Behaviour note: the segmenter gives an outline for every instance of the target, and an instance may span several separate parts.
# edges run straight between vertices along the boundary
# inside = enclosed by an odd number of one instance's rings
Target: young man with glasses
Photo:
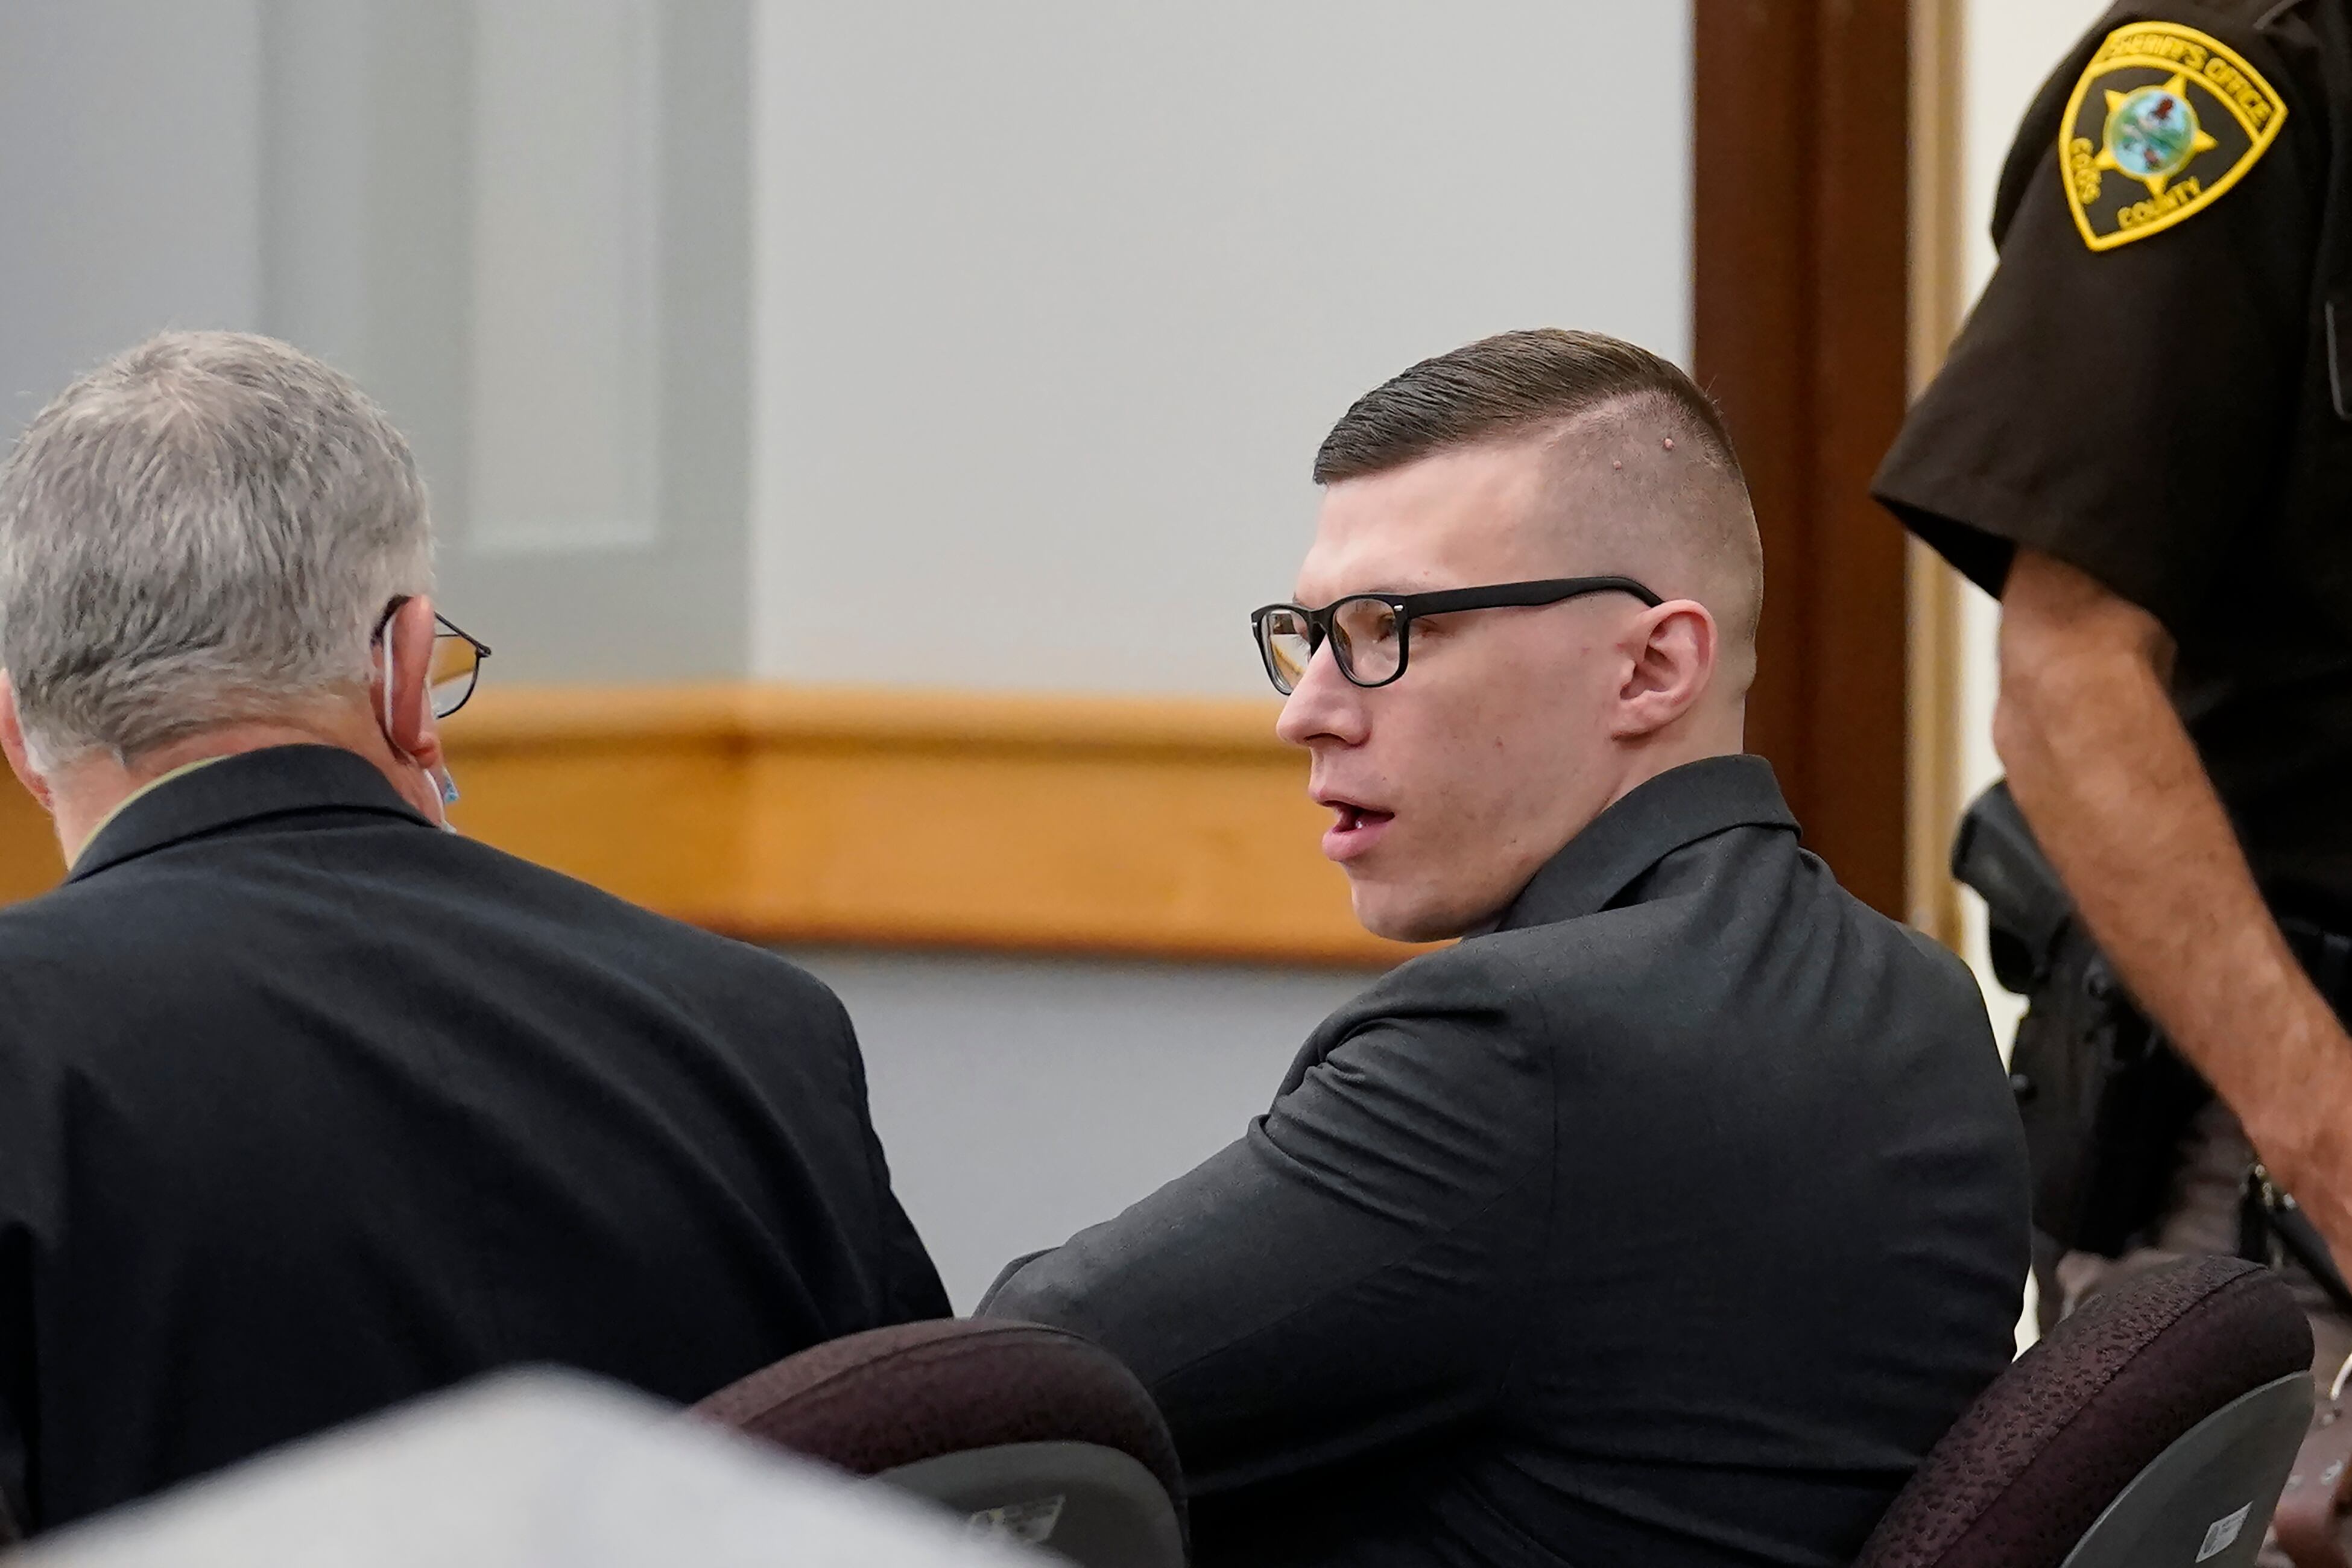
[[[1394,970],[1314,1032],[1267,1111],[1237,1143],[1116,1218],[1006,1270],[984,1310],[1074,1327],[1125,1356],[1168,1411],[1192,1489],[1202,1563],[1844,1564],[1931,1444],[2008,1361],[2028,1257],[2022,1135],[1976,986],[1951,954],[1857,902],[1805,851],[1766,763],[1740,752],[1762,580],[1748,497],[1717,413],[1681,371],[1635,346],[1590,334],[1538,331],[1495,337],[1414,366],[1356,403],[1318,455],[1323,509],[1295,596],[1252,617],[1267,673],[1286,699],[1277,730],[1312,756],[1309,789],[1334,816],[1324,840],[1368,929],[1402,940],[1466,939]]]
[[[63,888],[0,912],[0,1534],[51,1528],[394,1402],[512,1362],[560,1362],[687,1402],[812,1342],[949,1310],[937,1274],[891,1193],[849,1021],[824,986],[774,955],[677,924],[443,829],[454,794],[436,727],[470,697],[487,648],[435,611],[426,503],[404,440],[350,381],[283,344],[232,333],[167,333],[80,379],[35,418],[0,473],[0,752],[52,817],[70,870]]]

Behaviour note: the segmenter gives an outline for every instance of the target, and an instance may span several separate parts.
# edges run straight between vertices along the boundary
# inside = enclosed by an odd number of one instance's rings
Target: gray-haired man
[[[935,1272],[890,1191],[848,1019],[821,984],[774,956],[675,924],[448,832],[437,721],[469,693],[479,647],[435,614],[425,500],[403,438],[350,381],[279,342],[219,332],[161,336],[77,382],[37,416],[0,473],[0,750],[54,820],[71,872],[61,889],[0,913],[0,1527],[47,1528],[404,1397],[512,1361],[563,1362],[685,1401],[812,1342],[949,1310]]]

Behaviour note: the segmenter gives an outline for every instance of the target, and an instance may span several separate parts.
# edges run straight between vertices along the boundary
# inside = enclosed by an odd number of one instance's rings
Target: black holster
[[[1970,805],[1954,845],[1952,873],[1987,899],[1996,976],[2004,986],[2029,998],[2011,1056],[2011,1079],[2026,1135],[2034,1186],[2034,1226],[2056,1247],[2119,1256],[2132,1247],[2162,1210],[2187,1126],[2211,1092],[2133,1004],[2074,914],[2054,869],[2042,854],[2002,783]]]
[[[2034,1226],[2059,1248],[2118,1257],[2140,1243],[2164,1208],[2190,1122],[2211,1091],[2132,1003],[2077,923],[2071,923],[2055,959],[2032,992],[2011,1053],[2011,1079],[2024,1126],[2034,1186]]]

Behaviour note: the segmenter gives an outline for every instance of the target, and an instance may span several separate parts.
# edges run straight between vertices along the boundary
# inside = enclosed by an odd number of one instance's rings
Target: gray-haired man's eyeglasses
[[[432,713],[436,720],[448,718],[466,704],[478,683],[481,663],[493,650],[436,612],[436,627],[429,669]],[[411,598],[404,595],[390,602],[376,626],[372,642],[380,640],[392,616]]]

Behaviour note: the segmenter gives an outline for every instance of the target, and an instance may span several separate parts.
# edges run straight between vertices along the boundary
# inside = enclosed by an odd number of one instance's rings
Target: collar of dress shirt
[[[78,881],[168,845],[269,817],[320,811],[378,812],[429,827],[433,826],[406,804],[374,765],[358,754],[331,746],[303,744],[271,747],[210,759],[207,765],[176,770],[129,799],[92,835],[74,861],[68,881]]]
[[[1490,929],[1509,931],[1595,914],[1649,868],[1677,849],[1735,826],[1758,826],[1796,832],[1799,828],[1767,760],[1750,753],[1706,758],[1678,766],[1649,779],[1606,808],[1536,873]]]

